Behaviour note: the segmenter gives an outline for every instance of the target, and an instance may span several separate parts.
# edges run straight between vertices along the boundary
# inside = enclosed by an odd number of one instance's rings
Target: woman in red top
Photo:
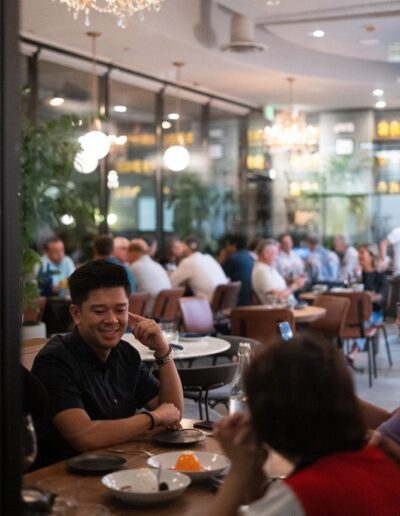
[[[398,516],[400,512],[400,468],[377,448],[365,445],[365,427],[353,388],[351,377],[342,355],[336,348],[314,336],[302,334],[288,341],[279,340],[270,346],[258,348],[245,378],[250,415],[236,414],[216,424],[215,432],[225,452],[231,460],[232,466],[218,495],[212,516],[231,516],[239,514],[267,516],[274,515],[285,516],[347,516]],[[283,480],[271,481],[265,471],[268,467],[267,454],[272,451],[279,454],[292,463],[291,473]]]

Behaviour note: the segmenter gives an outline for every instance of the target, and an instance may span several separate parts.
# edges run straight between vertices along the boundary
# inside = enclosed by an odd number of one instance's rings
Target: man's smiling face
[[[91,291],[88,298],[80,306],[76,305],[71,305],[71,314],[81,336],[90,347],[98,354],[100,358],[106,358],[112,348],[116,346],[125,332],[128,324],[128,299],[125,291],[123,287],[114,287],[110,288],[102,288]]]

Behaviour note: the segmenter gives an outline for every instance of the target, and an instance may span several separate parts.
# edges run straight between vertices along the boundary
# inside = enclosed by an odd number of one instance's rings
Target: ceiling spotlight
[[[384,91],[383,90],[378,88],[379,89],[374,89],[372,93],[375,96],[380,96],[384,94]]]
[[[127,111],[127,107],[123,105],[116,105],[113,107],[113,111],[116,112],[121,113],[125,113]]]
[[[161,123],[163,129],[170,129],[172,125],[169,121],[163,121],[162,124]]]
[[[49,100],[49,104],[52,106],[56,107],[61,106],[64,102],[64,98],[56,96]]]
[[[378,109],[382,109],[386,107],[386,101],[382,100],[380,100],[375,103],[375,107]]]
[[[272,7],[280,5],[280,0],[267,0],[266,3],[266,4],[268,7]]]
[[[178,113],[169,113],[167,116],[168,119],[171,120],[178,120],[180,116]]]
[[[321,38],[325,36],[325,32],[322,30],[315,30],[309,34],[315,38]]]

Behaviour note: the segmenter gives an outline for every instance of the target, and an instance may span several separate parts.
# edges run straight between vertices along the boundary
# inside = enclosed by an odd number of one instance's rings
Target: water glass
[[[22,433],[22,451],[23,463],[22,467],[23,471],[27,471],[30,466],[32,465],[36,458],[37,454],[37,440],[32,418],[30,414],[26,414],[23,416]]]
[[[179,339],[179,333],[176,327],[176,326],[175,322],[167,321],[163,321],[159,323],[160,328],[162,331],[168,343],[177,343]]]
[[[267,294],[265,298],[265,304],[266,306],[271,308],[275,307],[277,303],[277,299],[275,295],[271,294]]]

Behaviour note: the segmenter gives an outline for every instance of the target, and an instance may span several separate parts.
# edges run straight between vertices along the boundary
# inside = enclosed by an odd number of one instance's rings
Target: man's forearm
[[[139,414],[128,418],[112,420],[96,420],[92,421],[85,412],[78,409],[70,409],[55,416],[54,421],[55,425],[64,437],[70,444],[73,448],[80,452],[88,451],[93,449],[102,448],[122,443],[133,439],[143,434],[152,427],[152,420],[147,414]],[[75,430],[79,428],[79,433]]]
[[[181,381],[175,365],[173,361],[171,361],[159,367],[160,388],[159,393],[159,404],[166,403],[172,403],[183,414],[183,391]]]

